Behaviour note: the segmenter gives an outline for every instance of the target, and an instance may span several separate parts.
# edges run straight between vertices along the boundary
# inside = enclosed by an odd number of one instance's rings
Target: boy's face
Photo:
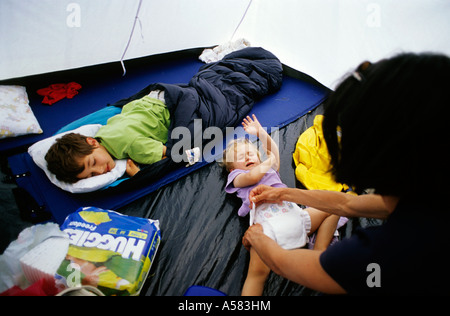
[[[247,144],[240,144],[236,147],[233,164],[233,169],[249,170],[261,163],[256,148]]]
[[[115,162],[107,150],[94,139],[88,137],[87,142],[95,148],[92,153],[82,158],[81,162],[84,166],[84,171],[77,175],[77,178],[84,179],[99,175],[104,174],[112,170],[115,166]]]

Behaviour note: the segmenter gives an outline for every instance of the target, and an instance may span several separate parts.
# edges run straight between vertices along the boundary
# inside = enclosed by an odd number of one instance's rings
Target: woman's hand
[[[263,233],[263,227],[259,224],[255,224],[249,227],[249,228],[244,235],[242,239],[243,246],[249,251],[252,245],[252,241]]]
[[[266,203],[270,203],[277,204],[282,203],[281,192],[282,194],[282,189],[280,188],[276,188],[265,185],[259,185],[250,192],[249,196],[249,200],[257,205],[257,206]]]

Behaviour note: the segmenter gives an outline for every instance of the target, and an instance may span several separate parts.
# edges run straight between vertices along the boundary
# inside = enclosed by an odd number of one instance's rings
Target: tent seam
[[[250,0],[248,5],[240,21],[234,31],[232,37],[231,35],[230,41],[232,41],[236,33],[240,27],[246,16],[250,7],[252,4],[253,0]]]
[[[142,1],[143,0],[139,0],[139,2],[133,25],[128,41],[120,60],[121,65],[122,65],[123,72],[123,76],[127,75],[126,74],[126,68],[124,64],[124,59],[129,47],[131,43],[132,38],[135,30],[136,24],[139,19],[139,14],[141,9]]]

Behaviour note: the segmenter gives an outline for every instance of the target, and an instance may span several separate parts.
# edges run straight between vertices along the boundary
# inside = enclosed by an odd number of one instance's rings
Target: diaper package
[[[56,273],[57,285],[63,288],[74,287],[85,285],[95,286],[106,295],[138,295],[145,281],[159,246],[161,237],[158,221],[124,215],[110,210],[104,210],[94,207],[86,207],[78,210],[67,217],[60,229],[69,235],[70,242],[68,252]]]

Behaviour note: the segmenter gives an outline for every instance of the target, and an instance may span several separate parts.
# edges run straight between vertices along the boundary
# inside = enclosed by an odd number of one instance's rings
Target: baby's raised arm
[[[261,125],[253,113],[252,117],[248,116],[244,118],[242,124],[245,131],[249,134],[257,136],[260,140],[266,153],[268,156],[273,155],[275,159],[275,164],[273,165],[274,169],[279,170],[280,164],[279,150],[277,145],[275,142],[267,132]]]

